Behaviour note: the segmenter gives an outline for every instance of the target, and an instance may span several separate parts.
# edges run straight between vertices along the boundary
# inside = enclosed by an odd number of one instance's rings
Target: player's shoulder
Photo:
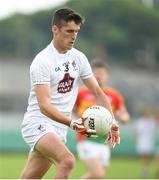
[[[71,51],[72,54],[77,54],[78,55],[83,54],[82,51],[79,50],[73,47],[70,51]]]
[[[86,55],[81,51],[75,48],[72,48],[70,51],[72,55],[78,58],[86,58]]]
[[[51,54],[50,53],[50,45],[49,45],[43,49],[39,52],[37,54],[34,58],[32,62],[32,64],[39,63],[44,63],[42,62],[46,63],[47,59],[49,58]]]
[[[37,59],[43,59],[49,57],[51,54],[50,48],[50,44],[47,46],[38,53],[35,57]]]

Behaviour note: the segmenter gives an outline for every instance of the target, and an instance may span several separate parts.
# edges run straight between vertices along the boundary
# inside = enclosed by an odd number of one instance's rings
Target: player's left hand
[[[114,147],[113,148],[117,145],[115,144],[120,144],[120,138],[119,127],[116,122],[115,120],[114,123],[113,123],[109,132],[106,140],[105,142],[110,148]]]
[[[72,129],[77,131],[77,132],[82,134],[88,137],[95,137],[96,135],[96,131],[91,129],[87,129],[84,125],[85,118],[84,120],[84,118],[80,118],[76,120],[72,120],[70,126]]]

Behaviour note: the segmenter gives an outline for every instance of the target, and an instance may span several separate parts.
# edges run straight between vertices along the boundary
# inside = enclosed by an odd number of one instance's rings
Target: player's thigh
[[[71,153],[65,145],[59,138],[55,133],[48,132],[48,133],[41,137],[40,139],[35,146],[35,149],[40,152],[44,156],[52,161],[52,162],[57,163],[58,163],[66,159],[67,158],[74,158],[73,154]]]

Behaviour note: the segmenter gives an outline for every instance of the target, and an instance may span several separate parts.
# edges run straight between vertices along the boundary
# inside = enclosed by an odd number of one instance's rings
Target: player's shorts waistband
[[[38,120],[39,121],[48,121],[52,124],[58,127],[65,128],[67,128],[67,126],[54,120],[49,118],[49,117],[46,116],[41,113],[32,113],[26,112],[24,115],[23,124],[25,122],[26,123],[30,121]],[[66,113],[62,112],[67,116],[70,116],[70,113]]]

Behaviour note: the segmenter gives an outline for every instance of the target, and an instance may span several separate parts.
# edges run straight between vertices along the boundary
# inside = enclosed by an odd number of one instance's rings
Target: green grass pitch
[[[108,169],[106,178],[109,179],[137,179],[141,177],[139,177],[140,167],[140,162],[138,158],[124,157],[113,157],[111,160],[110,166]],[[18,179],[20,173],[23,168],[27,158],[27,154],[1,154],[0,157],[0,179]],[[78,179],[85,171],[86,173],[86,169],[83,163],[77,159],[75,167],[73,170],[70,178],[73,179]],[[152,160],[150,164],[150,173],[149,178],[153,180],[155,172],[156,168],[156,165],[154,160]],[[53,176],[55,169],[53,166],[47,173],[44,177],[44,179],[51,179]]]

